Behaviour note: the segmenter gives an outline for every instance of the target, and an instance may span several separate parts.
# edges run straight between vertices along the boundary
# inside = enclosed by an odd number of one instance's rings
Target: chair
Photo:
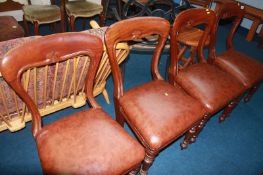
[[[1,35],[0,38],[0,42],[3,41],[9,40],[11,39],[23,37],[25,33],[23,28],[20,26],[15,18],[11,16],[0,16],[0,31]],[[23,5],[18,2],[15,2],[11,0],[5,0],[7,1],[0,2],[0,13],[3,12],[18,10],[21,10]]]
[[[145,148],[146,154],[140,173],[141,175],[145,175],[160,151],[179,137],[184,134],[184,132],[195,126],[206,114],[204,109],[200,103],[189,95],[179,87],[175,88],[167,82],[163,80],[158,70],[158,62],[164,45],[169,34],[170,26],[169,22],[163,18],[155,17],[136,17],[117,22],[110,26],[106,32],[105,37],[105,41],[112,69],[114,84],[114,100],[116,116],[116,119],[121,126],[123,126],[125,121],[127,122]],[[153,77],[152,81],[134,87],[124,92],[123,81],[120,69],[116,60],[115,47],[117,43],[124,41],[129,41],[142,38],[152,34],[159,35],[159,39],[152,59],[151,70]]]
[[[42,167],[45,174],[118,174],[124,174],[138,167],[143,159],[145,153],[142,146],[137,142],[122,128],[112,119],[106,114],[95,100],[92,93],[93,83],[102,53],[103,47],[101,40],[94,36],[82,33],[64,33],[40,38],[24,44],[9,52],[0,62],[0,69],[2,74],[5,79],[26,104],[32,115],[32,133],[35,139]],[[88,73],[86,79],[86,97],[92,107],[74,114],[42,127],[40,114],[32,97],[25,90],[21,80],[22,72],[52,64],[56,64],[59,62],[64,62],[70,59],[74,62],[79,55],[85,55],[88,60]],[[73,85],[75,87],[76,81]]]
[[[234,48],[233,39],[234,35],[236,32],[238,27],[244,16],[244,8],[236,3],[224,3],[218,10],[218,23],[221,18],[225,19],[234,18],[232,27],[229,32],[226,42],[227,49],[223,52],[219,54],[214,57],[213,63],[221,69],[235,77],[239,82],[241,82],[248,92],[244,99],[245,102],[248,102],[256,91],[259,85],[263,79],[263,63],[256,60],[243,53],[238,51]],[[213,36],[216,37],[216,30],[214,30]],[[215,48],[215,44],[214,47]]]
[[[28,0],[29,4],[30,5],[24,5],[22,9],[23,11],[23,20],[26,33],[26,35],[29,35],[29,27],[27,22],[31,22],[34,26],[34,33],[35,35],[39,35],[39,25],[44,24],[51,24],[53,23],[55,31],[56,29],[56,22],[61,21],[61,32],[64,32],[64,19],[63,15],[60,11],[60,8],[56,5],[54,5],[54,0],[49,1],[52,3],[49,5],[31,5],[31,1],[29,0]]]
[[[89,18],[94,16],[99,15],[99,22],[100,26],[103,26],[105,22],[105,16],[104,11],[106,11],[102,8],[104,8],[103,4],[105,4],[107,0],[101,0],[101,4],[97,4],[89,1],[90,0],[75,0],[77,1],[62,0],[61,3],[62,9],[64,14],[66,15],[67,21],[70,25],[71,29],[71,31],[75,31],[75,22],[76,18],[80,17],[85,18]],[[83,26],[83,30],[85,26],[85,21],[84,19]]]
[[[185,11],[178,15],[172,27],[171,34],[171,62],[169,68],[169,82],[172,84],[179,85],[193,97],[199,101],[210,115],[199,124],[203,127],[206,121],[214,114],[223,108],[224,108],[224,112],[220,117],[220,122],[224,118],[230,114],[230,113],[238,103],[239,97],[244,91],[244,87],[235,78],[228,74],[222,71],[214,65],[207,63],[207,62],[204,56],[203,49],[208,36],[210,33],[212,28],[215,24],[215,14],[213,11],[206,9],[190,9]],[[202,24],[206,26],[205,27],[203,34],[198,43],[197,52],[198,50],[198,59],[196,64],[189,64],[184,62],[180,60],[179,53],[178,45],[177,44],[179,34],[180,36],[180,31],[197,26]],[[197,135],[202,131],[198,128]],[[211,46],[209,50],[209,55],[211,55]]]

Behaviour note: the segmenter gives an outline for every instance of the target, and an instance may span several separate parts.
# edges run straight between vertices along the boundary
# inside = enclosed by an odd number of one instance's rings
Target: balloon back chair
[[[40,38],[19,46],[8,53],[0,62],[0,69],[4,78],[26,104],[32,115],[32,133],[35,139],[44,174],[124,174],[139,166],[145,154],[142,146],[137,142],[121,127],[111,117],[106,114],[95,100],[93,96],[93,83],[102,53],[103,48],[102,41],[98,38],[89,34],[79,33],[63,33]],[[88,60],[88,66],[89,68],[86,79],[86,96],[91,108],[74,114],[42,127],[40,114],[33,99],[24,88],[21,78],[23,72],[35,68],[66,61],[70,59],[74,59],[81,55],[85,55]]]
[[[61,21],[61,32],[64,32],[64,17],[60,9],[61,8],[56,5],[54,5],[56,1],[52,0],[50,1],[50,5],[32,5],[30,0],[28,0],[28,4],[30,5],[24,5],[22,9],[23,11],[23,20],[26,33],[26,35],[29,35],[29,29],[28,22],[31,22],[34,26],[34,33],[35,35],[39,35],[39,25],[44,24],[49,24],[53,23],[54,24],[54,28],[56,31],[56,22]]]
[[[234,48],[233,39],[238,27],[243,19],[245,12],[245,8],[238,3],[223,3],[218,9],[217,13],[218,15],[217,19],[219,24],[219,19],[232,19],[234,18],[232,27],[229,32],[227,38],[226,43],[227,49],[223,52],[216,56],[215,57],[216,53],[214,53],[214,60],[212,60],[213,63],[224,71],[230,74],[236,78],[240,82],[244,85],[248,92],[244,99],[245,102],[248,102],[252,96],[256,91],[259,85],[263,79],[263,63],[254,59],[243,53],[238,51]],[[216,28],[213,33],[214,37],[216,37]],[[214,45],[212,50],[215,51],[215,45]]]
[[[106,11],[106,8],[105,10],[103,9],[108,7],[107,6],[105,3],[109,0],[101,0],[101,4],[97,4],[88,0],[62,0],[61,4],[63,12],[64,15],[65,13],[67,20],[67,21],[70,25],[71,29],[71,31],[75,31],[75,22],[76,18],[81,17],[81,18],[88,18],[93,17],[97,15],[99,15],[99,22],[100,26],[103,26],[105,22],[105,16],[104,11]],[[84,19],[83,24],[83,29],[85,26],[85,19]]]
[[[214,65],[207,63],[204,54],[203,48],[208,37],[211,33],[211,31],[215,24],[216,16],[214,12],[208,9],[190,9],[185,11],[178,15],[172,27],[171,34],[171,62],[169,68],[169,82],[176,85],[178,84],[185,90],[193,97],[203,104],[206,110],[210,115],[201,122],[195,137],[199,134],[202,128],[209,118],[212,115],[224,108],[224,111],[220,118],[220,120],[224,118],[230,114],[230,113],[238,103],[239,96],[244,92],[244,88],[240,82],[230,75],[222,71]],[[202,24],[205,28],[203,34],[198,43],[197,49],[198,55],[198,62],[195,64],[188,64],[180,60],[179,54],[178,43],[177,43],[180,32],[186,29],[194,27],[201,25]],[[211,55],[211,45],[208,53]],[[211,43],[213,39],[211,39]]]
[[[161,150],[174,141],[195,125],[198,124],[205,114],[205,110],[200,103],[189,95],[179,87],[175,87],[164,81],[159,72],[158,68],[158,64],[162,50],[168,37],[170,29],[170,23],[165,19],[157,17],[136,17],[117,22],[109,27],[105,35],[105,41],[112,69],[114,84],[114,98],[116,117],[116,119],[122,127],[125,121],[127,122],[145,148],[146,154],[140,173],[143,175],[147,173],[155,158]],[[139,85],[128,90],[124,91],[122,75],[115,56],[115,48],[118,42],[135,40],[143,38],[150,35],[159,35],[158,43],[153,55],[151,65],[151,72],[153,77],[152,81]]]

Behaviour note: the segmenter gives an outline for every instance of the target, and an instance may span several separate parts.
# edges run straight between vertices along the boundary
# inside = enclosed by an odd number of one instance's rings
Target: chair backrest
[[[213,30],[213,38],[216,38],[216,33],[219,22],[222,19],[231,19],[232,23],[232,26],[227,36],[226,44],[227,48],[228,49],[233,48],[233,38],[245,14],[245,11],[244,6],[240,5],[240,3],[234,2],[225,2],[227,3],[219,4],[219,7],[216,12],[217,17],[216,24],[217,24]],[[213,47],[215,47],[216,39],[214,39],[212,45],[213,43]]]
[[[151,69],[152,75],[154,79],[162,79],[158,69],[158,64],[162,50],[164,46],[168,36],[169,35],[170,25],[168,21],[162,18],[156,17],[137,17],[120,21],[110,26],[106,32],[105,37],[105,42],[113,74],[114,82],[114,98],[118,98],[123,95],[123,81],[120,69],[118,64],[116,60],[116,53],[115,48],[117,44],[122,41],[129,41],[143,38],[150,35],[159,35],[158,43],[154,51],[152,60],[151,65]]]
[[[36,68],[65,61],[70,59],[74,59],[79,56],[86,56],[87,59],[89,59],[89,64],[86,79],[86,96],[91,106],[95,108],[99,107],[95,100],[93,96],[93,83],[95,76],[101,57],[103,49],[103,45],[101,39],[95,36],[83,33],[61,33],[39,38],[35,40],[30,41],[9,51],[0,61],[0,70],[3,76],[6,81],[14,90],[25,103],[32,115],[32,133],[35,138],[41,128],[41,119],[39,111],[35,102],[28,93],[25,88],[22,82],[22,74],[26,71]]]
[[[170,46],[171,56],[171,60],[169,68],[169,75],[174,76],[178,73],[179,69],[179,59],[178,54],[179,56],[179,50],[177,42],[178,40],[178,36],[181,32],[186,30],[191,29],[194,27],[198,27],[201,25],[205,27],[204,30],[202,37],[199,40],[197,48],[198,58],[198,62],[206,62],[206,60],[204,56],[203,49],[206,41],[208,37],[211,33],[211,30],[215,24],[216,17],[214,12],[212,10],[208,9],[200,8],[201,9],[196,8],[198,9],[189,9],[185,11],[184,11],[177,16],[173,24],[170,34],[171,38],[170,37],[171,48]]]

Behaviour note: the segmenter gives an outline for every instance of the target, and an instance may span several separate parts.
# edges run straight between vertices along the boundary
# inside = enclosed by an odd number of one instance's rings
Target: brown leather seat
[[[178,87],[175,89],[173,86],[162,80],[156,80],[133,88],[125,92],[124,96],[120,98],[120,106],[125,113],[126,119],[131,126],[134,126],[134,130],[141,139],[145,140],[145,141],[151,149],[158,150],[170,143],[174,139],[179,135],[181,135],[188,129],[200,120],[200,116],[203,116],[204,110],[199,102],[191,97],[185,92]]]
[[[263,63],[260,62],[240,52],[233,49],[229,49],[229,50],[217,56],[214,63],[226,72],[229,73],[239,80],[245,87],[249,88],[263,80]]]
[[[119,125],[113,120],[101,109],[92,109],[79,112],[73,115],[53,123],[50,125],[46,125],[39,133],[36,138],[40,160],[41,160],[44,172],[51,172],[73,174],[121,174],[128,171],[130,167],[136,166],[143,159],[144,151],[132,137]]]
[[[169,22],[163,18],[153,17],[138,17],[125,20],[123,20],[110,26],[106,32],[105,41],[112,69],[114,81],[114,98],[117,121],[123,126],[124,124],[124,120],[126,120],[131,128],[144,146],[145,147],[146,155],[140,173],[141,175],[145,175],[156,157],[161,150],[163,148],[178,138],[193,127],[197,126],[206,114],[206,112],[200,103],[196,100],[188,95],[182,88],[178,87],[176,88],[163,80],[158,70],[158,64],[161,53],[169,34],[170,26]],[[135,40],[143,38],[152,35],[159,35],[158,39],[158,43],[154,51],[154,54],[152,60],[151,70],[154,80],[134,87],[124,92],[122,76],[116,60],[115,47],[119,42]],[[186,141],[183,145],[187,145]]]
[[[219,68],[211,64],[209,64],[212,56],[213,49],[212,45],[215,41],[214,38],[210,38],[209,55],[208,62],[204,56],[203,49],[212,30],[215,25],[216,17],[214,12],[210,10],[206,9],[189,9],[179,14],[175,20],[172,28],[171,35],[171,62],[169,70],[169,77],[170,83],[178,83],[186,91],[193,97],[200,101],[206,109],[211,115],[226,107],[223,113],[220,117],[220,121],[223,121],[230,113],[237,104],[240,97],[245,90],[244,86],[237,80],[232,76],[219,69]],[[185,66],[180,67],[180,63],[179,50],[177,44],[179,32],[183,28],[192,28],[199,25],[204,25],[205,27],[202,37],[200,37],[197,48],[198,53],[197,64],[189,64]],[[195,18],[197,14],[198,14],[198,18]]]
[[[234,35],[244,16],[244,10],[239,4],[233,3],[225,3],[221,4],[217,11],[218,15],[218,23],[221,18],[227,19],[228,18],[236,18],[233,21],[233,26],[229,32],[232,35],[228,35],[227,42],[227,50],[216,56],[216,60],[215,58],[213,63],[224,71],[230,74],[234,77],[245,86],[248,91],[249,89],[248,95],[244,99],[246,102],[249,101],[252,96],[263,79],[263,63],[256,60],[243,53],[238,51],[234,49],[233,44],[233,39]],[[212,34],[216,37],[216,31]]]
[[[214,113],[218,111],[228,104],[231,99],[233,99],[244,92],[243,86],[233,77],[214,66],[206,63],[200,63],[191,66],[186,69],[181,70],[179,74],[176,77],[176,82],[181,86],[192,96],[199,100],[206,108],[210,113]]]
[[[144,157],[145,153],[143,147],[134,139],[116,122],[102,110],[93,97],[93,86],[94,80],[102,54],[103,46],[101,39],[95,36],[83,33],[64,33],[43,37],[26,43],[8,52],[0,62],[0,71],[8,83],[24,101],[32,115],[32,132],[37,144],[38,151],[44,173],[47,174],[100,174],[98,175],[112,174],[116,175],[125,174],[132,170],[137,169]],[[92,108],[77,113],[42,127],[40,114],[31,95],[24,90],[20,78],[23,72],[38,67],[74,59],[81,55],[88,59],[89,64],[86,79],[86,96]],[[53,70],[55,73],[60,71]]]

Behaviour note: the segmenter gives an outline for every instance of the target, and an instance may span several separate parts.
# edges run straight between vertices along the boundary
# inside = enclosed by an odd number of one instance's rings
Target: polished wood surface
[[[0,12],[10,11],[17,10],[21,10],[23,5],[24,4],[21,4],[17,2],[15,2],[11,0],[6,0],[8,1],[2,2],[0,4]]]

